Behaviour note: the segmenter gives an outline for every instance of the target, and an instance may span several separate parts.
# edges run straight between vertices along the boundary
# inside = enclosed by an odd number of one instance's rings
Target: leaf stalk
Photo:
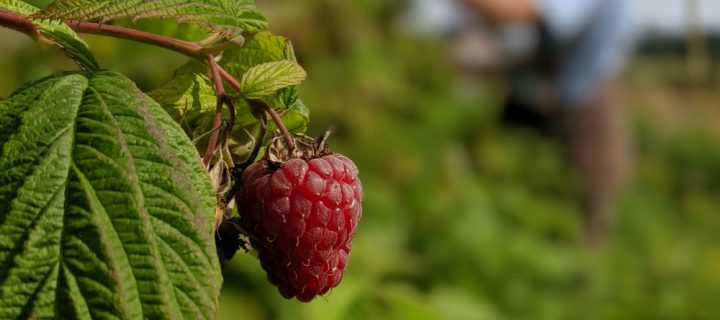
[[[155,34],[128,28],[98,23],[70,20],[66,20],[63,22],[76,32],[80,33],[101,35],[130,40],[160,47],[183,54],[192,58],[207,61],[215,85],[217,96],[217,102],[216,113],[213,124],[213,130],[207,150],[203,158],[203,162],[207,167],[217,145],[217,141],[219,137],[219,127],[222,123],[222,108],[226,105],[232,109],[232,101],[225,91],[223,84],[224,79],[235,89],[240,91],[241,83],[217,63],[212,55],[199,44],[191,42]],[[41,38],[39,27],[33,23],[31,18],[0,8],[0,25],[12,29],[25,33],[35,39]],[[280,130],[288,146],[292,151],[295,147],[294,141],[279,115],[266,101],[259,99],[246,99],[249,104],[260,108],[269,114]]]

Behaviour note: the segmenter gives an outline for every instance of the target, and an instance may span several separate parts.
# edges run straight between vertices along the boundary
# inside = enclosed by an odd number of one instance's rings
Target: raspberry
[[[361,212],[362,191],[357,168],[351,160],[340,154],[328,154],[309,160],[295,158],[282,163],[262,160],[248,167],[242,175],[243,185],[237,195],[238,210],[241,214],[240,223],[250,237],[250,244],[257,250],[262,267],[267,273],[268,280],[277,287],[282,296],[289,299],[295,297],[301,301],[306,302],[327,292],[341,281],[351,247],[351,243]]]

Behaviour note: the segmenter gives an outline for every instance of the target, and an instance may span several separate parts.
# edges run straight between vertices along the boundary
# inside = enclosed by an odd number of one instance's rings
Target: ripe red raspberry
[[[243,185],[237,196],[241,225],[250,235],[250,242],[259,254],[259,259],[268,276],[268,280],[275,285],[285,298],[297,297],[298,300],[306,302],[327,292],[341,281],[351,247],[351,243],[361,212],[362,191],[357,168],[351,160],[340,154],[327,154],[311,160],[292,159],[282,163],[263,160],[248,167],[242,175]]]

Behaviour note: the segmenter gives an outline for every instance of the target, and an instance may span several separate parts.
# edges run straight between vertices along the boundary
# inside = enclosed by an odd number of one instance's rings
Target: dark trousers
[[[619,90],[611,83],[599,89],[587,104],[564,110],[561,114],[561,136],[569,161],[578,171],[582,180],[583,194],[583,207],[586,239],[589,244],[595,244],[602,240],[615,219],[618,199],[630,173],[632,165],[632,151],[629,124],[627,120],[627,111],[622,104]]]
[[[582,190],[582,208],[586,242],[591,245],[599,243],[603,238],[615,220],[618,199],[629,175],[632,164],[632,150],[627,113],[621,101],[620,93],[614,81],[600,87],[583,105],[567,106],[560,106],[551,99],[538,99],[532,103],[512,96],[508,97],[502,119],[505,124],[527,126],[532,127],[549,136],[559,138],[564,148],[569,164],[580,174]]]

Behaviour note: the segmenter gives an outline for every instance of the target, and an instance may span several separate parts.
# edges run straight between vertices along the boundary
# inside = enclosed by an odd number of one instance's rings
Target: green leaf
[[[287,60],[296,62],[294,51],[290,41],[283,37],[270,33],[272,32],[264,31],[248,36],[243,46],[233,46],[224,51],[222,60],[220,63],[229,73],[238,79],[242,79],[247,71],[251,68],[258,65],[270,62]],[[280,90],[266,98],[278,111],[284,111],[294,106],[298,98],[298,93],[295,86],[290,86]]]
[[[86,21],[105,22],[122,18],[130,18],[134,20],[152,18],[172,18],[181,23],[195,24],[205,26],[225,34],[232,38],[244,32],[254,32],[267,28],[267,23],[264,17],[255,10],[254,0],[57,0],[38,13],[38,17],[53,19],[68,19]]]
[[[309,124],[309,109],[303,104],[301,100],[297,100],[295,104],[292,107],[285,111],[284,115],[282,116],[282,120],[286,127],[290,132],[294,132],[299,133],[306,132]],[[277,128],[273,123],[271,127],[273,130]]]
[[[172,79],[160,87],[148,93],[153,98],[157,101],[179,122],[183,123],[203,113],[212,118],[216,105],[215,93],[212,83],[208,78],[205,64],[194,60],[176,70]],[[233,45],[222,53],[222,60],[218,63],[232,75],[238,79],[242,78],[245,72],[253,66],[269,62],[287,60],[296,61],[292,47],[286,38],[264,31],[249,35],[242,46]],[[269,102],[279,111],[283,111],[293,106],[298,97],[297,90],[292,86],[280,90],[268,98]],[[241,127],[257,123],[257,119],[252,116],[247,105],[240,101],[236,107],[238,114],[238,122]]]
[[[214,225],[215,199],[209,177],[200,163],[198,154],[182,131],[159,105],[140,92],[130,80],[116,73],[100,72],[88,78],[77,73],[44,79],[22,89],[0,103],[0,319],[46,318],[203,319],[213,318],[217,310],[221,278],[214,242]]]
[[[204,152],[208,139],[207,133],[211,130],[216,106],[216,96],[212,83],[208,78],[205,64],[193,60],[176,71],[173,79],[147,94],[162,105],[185,130],[192,139],[197,139],[196,144],[199,151]],[[219,64],[237,79],[241,79],[246,71],[254,66],[275,61],[295,61],[294,51],[288,40],[266,31],[262,31],[248,36],[242,46],[233,45],[224,51]],[[252,114],[250,107],[243,99],[236,101],[236,120],[233,132],[230,133],[230,147],[235,160],[242,160],[249,152],[248,145],[252,140],[248,132],[257,127],[260,121]],[[264,98],[280,112],[285,112],[286,117],[297,124],[290,127],[293,132],[304,132],[309,121],[307,108],[299,102],[297,89],[293,86],[288,86]],[[224,119],[229,120],[229,113],[225,110]]]
[[[307,76],[306,72],[300,65],[293,61],[289,60],[281,60],[257,65],[251,68],[244,73],[241,81],[242,91],[245,97],[251,99],[258,99],[272,94],[281,89],[301,83]]]
[[[206,126],[212,127],[212,119],[203,119],[202,114],[208,112],[214,113],[216,105],[217,99],[213,85],[207,76],[205,71],[206,67],[201,63],[197,63],[193,60],[176,71],[173,79],[162,86],[148,93],[148,95],[163,106],[170,115],[180,123],[182,128],[192,137],[197,137],[207,131],[196,132],[194,131]]]
[[[245,43],[241,46],[233,46],[225,50],[221,64],[228,71],[236,77],[242,76],[248,69],[259,64],[276,61],[285,60],[296,61],[293,48],[290,42],[284,37],[273,34],[268,31],[263,31],[251,35],[247,37]]]
[[[207,133],[212,132],[217,99],[215,91],[212,83],[205,74],[205,64],[191,62],[177,70],[173,79],[159,88],[147,94],[163,106],[167,111],[180,125],[185,132],[194,142],[198,151],[202,153],[206,150],[211,136]],[[249,107],[244,100],[236,101],[236,112],[234,128],[229,137],[231,154],[238,159],[244,159],[252,149],[247,146],[251,139],[247,132],[257,125],[258,121],[252,114]],[[223,111],[223,119],[228,120],[231,116],[226,107]]]
[[[90,71],[97,71],[99,68],[97,62],[85,43],[71,28],[62,22],[56,21],[38,20],[36,19],[32,21],[40,28],[41,35],[49,40],[63,49],[66,54],[80,65],[84,69]],[[25,16],[29,16],[37,12],[39,9],[22,1],[12,0],[0,0],[0,10],[7,10]]]

